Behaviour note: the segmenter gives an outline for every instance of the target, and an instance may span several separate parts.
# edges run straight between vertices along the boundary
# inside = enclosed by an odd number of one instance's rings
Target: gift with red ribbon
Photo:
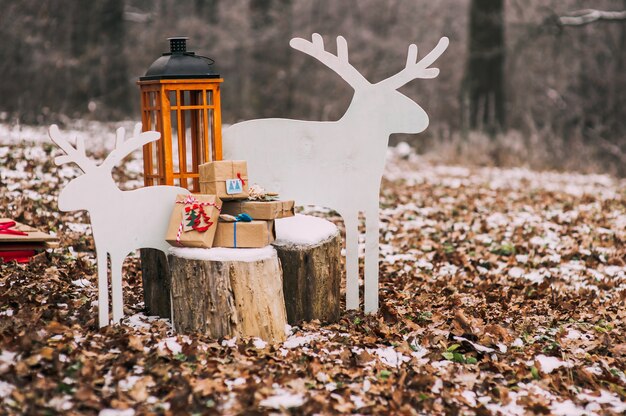
[[[26,263],[39,251],[58,246],[58,241],[56,237],[43,232],[24,224],[22,224],[9,218],[0,218],[0,262],[16,261],[20,263]]]
[[[202,194],[214,194],[223,200],[239,200],[247,198],[249,186],[247,172],[247,165],[246,161],[238,160],[223,160],[219,161],[214,161],[199,165],[199,174],[200,190]]]
[[[214,236],[216,231],[218,218],[221,208],[222,203],[219,197],[215,195],[191,195],[179,194],[176,199],[167,232],[166,241],[172,245],[178,247],[201,247],[208,248],[212,247]]]

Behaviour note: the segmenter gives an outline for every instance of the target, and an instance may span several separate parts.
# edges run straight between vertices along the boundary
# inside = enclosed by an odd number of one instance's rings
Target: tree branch
[[[584,9],[571,12],[566,16],[559,16],[556,23],[560,26],[583,26],[598,21],[622,21],[626,20],[626,11],[604,11],[592,9]]]

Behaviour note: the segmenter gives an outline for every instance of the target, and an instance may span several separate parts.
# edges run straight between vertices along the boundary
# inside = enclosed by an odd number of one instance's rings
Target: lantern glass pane
[[[195,110],[185,110],[181,112],[181,117],[184,122],[184,137],[182,141],[184,148],[184,164],[181,160],[181,166],[184,166],[186,173],[194,172],[193,158],[194,134],[194,114]]]
[[[215,150],[214,145],[214,109],[207,109],[207,115],[208,119],[207,121],[208,125],[207,132],[208,138],[208,142],[210,145],[208,154],[209,154],[210,161],[216,160],[216,155],[214,154]]]
[[[173,174],[180,174],[179,151],[179,133],[178,112],[175,110],[170,112],[171,120],[170,122],[171,126],[171,137],[172,159],[172,164]]]
[[[173,107],[177,105],[176,95],[176,91],[168,91],[168,97],[170,104],[171,107]]]
[[[206,90],[206,105],[213,105],[213,92],[212,90],[208,90],[207,92]]]

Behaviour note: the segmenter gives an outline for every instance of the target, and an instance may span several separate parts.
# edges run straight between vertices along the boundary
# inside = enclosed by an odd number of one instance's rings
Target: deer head
[[[84,210],[90,207],[86,205],[96,204],[100,205],[108,203],[105,196],[112,187],[121,193],[112,180],[112,169],[123,159],[135,150],[146,144],[159,139],[160,133],[152,131],[140,133],[141,124],[136,124],[132,139],[125,140],[125,129],[121,127],[116,130],[115,148],[99,166],[86,156],[84,140],[80,136],[76,140],[76,147],[72,146],[66,139],[62,137],[57,126],[53,124],[49,130],[50,139],[66,154],[55,158],[55,164],[59,166],[68,163],[74,163],[85,173],[69,182],[60,193],[58,201],[59,209],[63,211]]]
[[[296,37],[289,42],[291,47],[313,57],[342,77],[355,91],[352,102],[345,117],[352,111],[357,113],[355,117],[380,117],[387,121],[380,124],[393,127],[391,133],[419,133],[427,128],[429,121],[426,112],[415,102],[396,90],[415,78],[428,79],[435,78],[439,73],[439,69],[430,67],[448,47],[449,41],[447,37],[442,37],[434,49],[423,58],[417,62],[418,47],[414,44],[409,45],[406,67],[398,73],[375,84],[371,83],[360,74],[348,61],[348,51],[346,39],[341,36],[337,36],[337,56],[325,51],[323,39],[319,34],[314,33],[311,41]]]

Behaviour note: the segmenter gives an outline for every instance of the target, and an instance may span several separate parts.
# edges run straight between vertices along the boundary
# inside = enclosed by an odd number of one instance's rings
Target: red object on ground
[[[7,221],[3,222],[0,222],[0,233],[3,234],[9,234],[22,236],[26,236],[28,235],[26,232],[10,229],[15,226],[16,226],[16,222],[14,221]]]
[[[4,262],[8,262],[14,260],[20,263],[28,263],[32,257],[36,254],[36,250],[17,250],[15,251],[0,251],[0,258]]]

